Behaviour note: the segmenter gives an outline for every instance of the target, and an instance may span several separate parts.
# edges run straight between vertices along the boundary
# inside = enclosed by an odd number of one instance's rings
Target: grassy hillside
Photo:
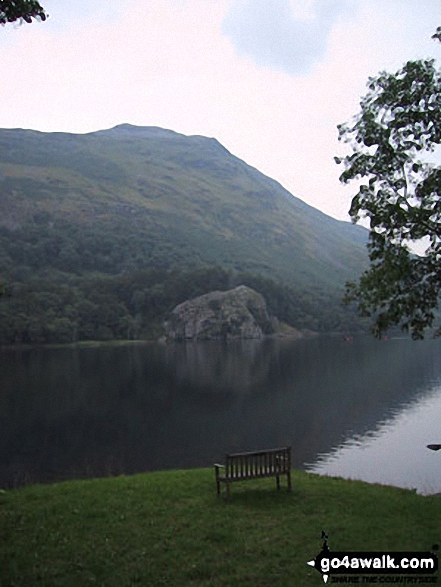
[[[103,338],[144,336],[147,330],[156,332],[166,312],[189,296],[208,292],[212,284],[221,289],[244,282],[237,276],[247,274],[251,288],[258,279],[278,300],[267,300],[280,310],[284,296],[286,308],[277,316],[295,326],[323,330],[337,327],[342,320],[323,320],[319,313],[324,301],[328,306],[326,314],[340,316],[340,296],[345,281],[354,278],[366,264],[366,231],[328,217],[300,201],[275,182],[232,155],[214,139],[199,136],[189,137],[158,128],[122,125],[109,130],[83,135],[16,130],[0,130],[0,280],[7,283],[13,298],[0,304],[0,342],[60,342],[92,337]],[[199,288],[190,285],[196,271],[212,272],[214,266],[225,274],[213,281],[210,276]],[[97,316],[104,304],[111,308],[109,317]],[[89,330],[81,323],[96,322]],[[303,318],[292,324],[295,314]],[[178,295],[168,295],[180,287]]]
[[[179,263],[215,263],[235,269],[256,271],[283,282],[298,285],[340,285],[359,271],[366,258],[364,247],[366,236],[362,229],[332,219],[298,200],[277,183],[232,155],[214,139],[202,137],[188,137],[160,129],[122,125],[110,130],[83,135],[15,130],[0,130],[0,225],[17,230],[28,222],[46,226],[68,223],[72,230],[78,225],[86,237],[100,228],[107,230],[106,249],[111,254],[113,232],[126,238],[123,242],[129,249],[125,255],[125,263],[136,262],[135,251],[130,249],[130,238],[142,241],[144,265],[157,261],[167,265]]]
[[[287,494],[284,483],[278,493],[273,479],[248,482],[233,485],[231,503],[216,497],[213,471],[209,469],[159,472],[118,478],[70,482],[46,486],[40,485],[0,493],[0,586],[69,587],[100,585],[107,587],[126,587],[138,585],[181,587],[267,587],[275,585],[282,587],[324,585],[317,571],[306,564],[318,554],[322,546],[321,531],[328,532],[331,551],[430,551],[440,537],[439,497],[423,497],[408,490],[322,477],[298,471],[293,474],[293,493]]]

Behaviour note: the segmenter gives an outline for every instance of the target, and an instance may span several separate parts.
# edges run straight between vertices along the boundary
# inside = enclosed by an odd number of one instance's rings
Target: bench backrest
[[[250,478],[280,475],[284,474],[290,471],[291,465],[291,447],[285,447],[273,449],[265,450],[254,452],[226,454],[225,472],[226,478],[236,479],[241,478],[245,479]]]

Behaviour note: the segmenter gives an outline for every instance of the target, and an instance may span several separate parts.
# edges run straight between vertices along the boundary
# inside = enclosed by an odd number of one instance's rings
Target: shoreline
[[[306,330],[299,330],[292,328],[292,330],[283,330],[276,333],[265,335],[260,338],[243,338],[237,337],[224,339],[220,338],[198,339],[188,339],[176,341],[172,340],[166,340],[164,336],[148,339],[139,339],[135,340],[125,339],[121,339],[105,341],[101,340],[85,340],[67,343],[23,343],[0,345],[0,351],[37,349],[80,348],[116,347],[121,346],[138,346],[156,344],[164,345],[179,344],[213,342],[230,342],[245,341],[286,340],[308,340],[322,336],[329,337],[344,337],[347,333],[334,331],[330,332],[322,332]],[[366,335],[365,331],[352,334],[351,338]]]

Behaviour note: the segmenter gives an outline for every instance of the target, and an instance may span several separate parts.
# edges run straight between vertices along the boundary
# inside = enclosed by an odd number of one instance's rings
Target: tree
[[[44,21],[46,20],[47,16],[42,6],[35,0],[0,0],[0,24],[4,25],[4,24],[13,22],[19,20],[23,20],[30,24],[33,18]]]
[[[368,92],[360,101],[361,110],[350,123],[339,125],[339,139],[350,145],[352,153],[342,158],[335,158],[336,162],[344,164],[345,169],[339,179],[344,183],[354,180],[359,181],[358,193],[354,196],[349,213],[354,223],[363,218],[370,220],[370,234],[368,246],[370,266],[357,283],[347,283],[346,300],[357,303],[360,314],[374,318],[374,333],[378,336],[392,326],[400,325],[417,339],[423,337],[425,329],[434,325],[441,284],[441,167],[430,161],[428,156],[441,142],[441,73],[435,66],[434,60],[408,61],[402,69],[393,74],[383,72],[368,81]],[[414,243],[424,244],[425,253],[418,255],[411,251]],[[441,26],[432,37],[441,41]]]

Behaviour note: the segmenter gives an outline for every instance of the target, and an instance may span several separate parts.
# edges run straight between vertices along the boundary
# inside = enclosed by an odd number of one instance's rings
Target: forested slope
[[[6,283],[7,295],[0,302],[0,343],[69,341],[81,339],[137,338],[159,334],[164,316],[178,303],[195,295],[244,283],[263,293],[276,316],[296,327],[325,330],[355,327],[354,317],[341,307],[340,298],[344,282],[355,277],[366,264],[366,233],[360,228],[331,219],[291,195],[279,184],[232,155],[214,139],[184,136],[160,128],[123,126],[86,135],[0,129],[0,280]]]

